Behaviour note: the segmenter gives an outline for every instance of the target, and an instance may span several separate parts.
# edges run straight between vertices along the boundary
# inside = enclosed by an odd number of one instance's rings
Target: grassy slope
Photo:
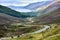
[[[40,16],[35,19],[35,23],[40,23],[38,22],[42,23],[46,23],[44,24],[49,23],[60,23],[60,15],[59,17],[60,13],[60,8],[58,9],[57,9],[47,14],[44,14]]]
[[[18,12],[7,7],[0,5],[0,24],[4,24],[16,22],[20,22],[24,23],[25,21],[25,20],[21,18],[33,17],[29,15],[25,15],[25,13]]]
[[[60,24],[50,24],[51,28],[50,28],[45,31],[41,33],[35,34],[31,35],[33,34],[29,35],[28,34],[26,35],[15,39],[13,38],[9,40],[60,40]]]
[[[43,40],[60,40],[60,34],[58,34],[48,37],[45,39]]]
[[[0,13],[4,13],[9,15],[12,16],[20,18],[21,16],[21,18],[30,17],[29,15],[24,15],[21,13],[16,11],[4,6],[0,5]]]

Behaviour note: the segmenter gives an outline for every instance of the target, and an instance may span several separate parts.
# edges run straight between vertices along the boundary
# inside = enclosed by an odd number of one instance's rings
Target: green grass
[[[44,27],[42,27],[43,25],[38,26],[34,26],[28,25],[30,26],[24,25],[16,25],[18,26],[14,25],[0,25],[0,36],[3,37],[9,36],[7,37],[14,35],[12,36],[17,35],[19,35],[27,33],[30,33],[38,30],[42,28]],[[21,32],[21,30],[22,30],[22,31]]]
[[[43,40],[60,40],[60,34],[55,34],[57,35],[53,35],[49,37],[48,37],[45,39]]]
[[[50,24],[51,28],[50,28],[45,31],[41,33],[35,34],[28,34],[24,36],[17,38],[13,38],[9,40],[60,40],[60,24]],[[31,37],[31,38],[30,39],[30,37]]]
[[[60,23],[60,19],[58,19],[54,21],[57,23]]]

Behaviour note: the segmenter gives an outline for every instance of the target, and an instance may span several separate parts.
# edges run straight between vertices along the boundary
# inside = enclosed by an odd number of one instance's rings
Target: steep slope
[[[9,24],[17,22],[21,22],[23,20],[20,18],[14,17],[7,15],[3,13],[0,13],[0,24]]]
[[[11,9],[7,7],[3,6],[0,5],[0,24],[8,24],[17,22],[21,22],[24,21],[24,18],[31,17],[33,16],[23,14],[23,13],[18,12]]]
[[[1,6],[0,4],[0,13],[4,13],[8,15],[20,18],[22,18],[31,17],[28,15],[22,15],[22,13],[15,11],[11,9],[4,6]]]
[[[60,8],[57,9],[47,14],[41,15],[43,16],[38,17],[36,21],[42,23],[60,23]]]
[[[52,5],[41,11],[36,12],[39,13],[38,16],[44,14],[48,14],[48,13],[53,11],[59,8],[60,8],[60,2],[56,2],[58,3],[55,3]]]

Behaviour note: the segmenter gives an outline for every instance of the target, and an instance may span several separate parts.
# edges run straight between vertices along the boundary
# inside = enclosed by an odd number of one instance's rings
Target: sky
[[[0,5],[9,6],[26,6],[30,4],[31,3],[39,2],[44,1],[53,1],[51,0],[0,0]],[[24,10],[26,11],[25,8]],[[29,11],[31,11],[30,9]],[[28,10],[27,9],[27,11],[28,11]]]
[[[12,5],[17,6],[25,6],[31,3],[44,1],[52,1],[50,0],[0,0],[0,4],[3,5],[8,6]]]

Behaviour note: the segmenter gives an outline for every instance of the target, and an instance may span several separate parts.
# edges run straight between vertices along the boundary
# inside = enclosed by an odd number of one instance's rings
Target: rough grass
[[[29,34],[28,36],[28,34],[18,38],[12,38],[8,40],[60,40],[60,24],[50,24],[51,27],[45,31],[41,33],[35,34]]]
[[[48,37],[45,39],[43,40],[60,40],[60,34],[55,34],[57,35],[53,35],[49,37]]]

